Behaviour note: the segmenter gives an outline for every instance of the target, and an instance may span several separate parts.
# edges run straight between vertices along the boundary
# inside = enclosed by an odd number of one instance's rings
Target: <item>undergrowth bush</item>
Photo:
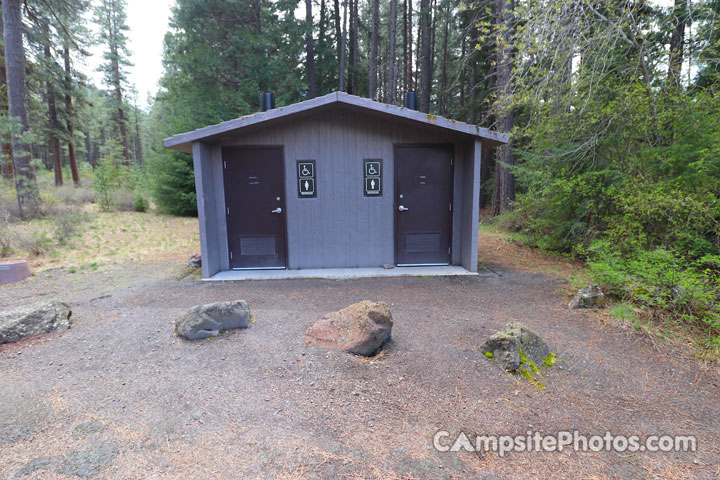
[[[517,180],[518,194],[513,210],[497,220],[499,225],[518,233],[530,245],[586,260],[595,279],[608,294],[643,307],[653,318],[670,319],[703,331],[702,341],[712,345],[716,358],[720,358],[720,139],[720,97],[700,95],[691,102],[683,103],[685,98],[662,97],[653,107],[666,121],[647,123],[648,115],[640,114],[635,118],[614,115],[615,109],[599,104],[596,114],[609,116],[600,136],[586,117],[568,123],[558,116],[555,122],[545,119],[530,129],[519,132],[515,139],[518,165],[512,168]],[[617,108],[642,100],[635,89],[606,92],[610,100],[617,96]],[[570,116],[592,111],[592,105],[584,105]]]
[[[54,187],[52,194],[61,204],[68,205],[74,205],[78,206],[91,203],[95,203],[96,199],[96,194],[93,188],[90,178],[83,179],[83,183],[81,186],[77,187],[71,184],[66,184],[59,187]]]
[[[0,211],[0,257],[5,257],[10,255],[13,251],[12,246],[12,234],[10,228],[10,224],[9,220],[10,216],[9,212],[4,212]]]
[[[40,225],[31,225],[24,229],[15,231],[15,241],[17,248],[33,256],[37,256],[42,255],[49,250],[53,243],[52,237],[50,235],[47,230]]]
[[[197,208],[192,155],[171,151],[164,151],[150,157],[148,161],[152,181],[151,188],[154,202],[162,212],[176,215],[197,216]]]
[[[135,198],[133,202],[133,210],[136,212],[147,212],[149,205],[147,199],[140,193],[136,193]]]
[[[592,256],[588,264],[597,282],[601,284],[605,292],[617,298],[662,311],[678,321],[699,327],[706,332],[710,341],[720,348],[720,255],[706,255],[689,263],[679,255],[663,248],[658,248],[651,250],[641,250],[633,254],[621,255],[608,240],[594,243],[591,248]]]
[[[111,196],[112,200],[112,209],[125,212],[134,211],[134,207],[135,195],[132,191],[124,187],[113,191]]]
[[[55,238],[59,244],[66,244],[69,238],[74,234],[79,232],[83,224],[89,220],[89,215],[83,211],[64,210],[54,215],[51,220],[53,225]]]

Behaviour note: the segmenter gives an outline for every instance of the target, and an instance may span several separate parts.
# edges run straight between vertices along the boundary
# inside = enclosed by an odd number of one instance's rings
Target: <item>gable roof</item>
[[[377,102],[370,99],[356,96],[343,92],[334,92],[326,95],[287,106],[245,116],[188,132],[172,136],[163,140],[163,145],[167,148],[185,152],[192,152],[192,142],[205,140],[212,141],[223,135],[235,132],[247,127],[257,125],[295,115],[332,104],[341,104],[367,111],[400,119],[407,122],[426,125],[478,138],[483,142],[491,146],[496,146],[508,143],[509,139],[509,134],[496,132],[474,125],[393,105]]]

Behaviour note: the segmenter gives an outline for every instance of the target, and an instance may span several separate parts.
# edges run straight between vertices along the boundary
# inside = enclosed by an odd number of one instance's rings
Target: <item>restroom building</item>
[[[212,278],[221,272],[263,269],[295,269],[433,266],[459,265],[469,272],[477,272],[480,165],[489,149],[508,142],[508,136],[479,127],[339,92],[284,107],[276,108],[164,139],[165,147],[193,154],[200,229],[203,278]]]

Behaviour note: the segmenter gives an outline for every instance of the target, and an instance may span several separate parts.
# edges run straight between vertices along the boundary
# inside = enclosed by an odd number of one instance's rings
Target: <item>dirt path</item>
[[[0,478],[194,479],[275,478],[487,478],[716,478],[720,477],[720,379],[716,372],[703,371],[689,354],[655,347],[649,339],[600,321],[601,313],[567,310],[566,283],[551,272],[564,267],[530,255],[521,265],[503,261],[497,250],[484,252],[497,278],[408,278],[341,281],[307,280],[210,284],[183,277],[182,270],[168,264],[123,263],[71,278],[61,272],[47,272],[20,285],[0,288],[0,305],[10,307],[54,296],[72,303],[75,326],[69,331],[0,346]],[[490,454],[439,452],[431,448],[435,432],[523,435],[528,430],[550,433],[574,429],[585,434],[680,434],[697,436],[697,453],[577,453],[573,452]],[[309,348],[303,344],[303,330],[323,314],[364,299],[387,301],[395,319],[391,348],[374,360]],[[522,321],[544,337],[561,360],[546,373],[545,390],[502,372],[478,352],[478,343],[512,319]],[[171,322],[193,304],[243,298],[249,301],[257,323],[247,330],[192,344],[175,338]]]

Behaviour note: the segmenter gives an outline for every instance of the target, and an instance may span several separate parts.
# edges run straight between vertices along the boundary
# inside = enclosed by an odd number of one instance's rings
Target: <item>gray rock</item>
[[[541,365],[551,352],[547,344],[534,332],[520,322],[509,322],[501,331],[489,337],[480,347],[481,352],[487,356],[488,352],[492,354],[491,358],[499,362],[503,369],[510,372],[516,371],[521,365],[520,352],[536,365]]]
[[[175,321],[175,330],[178,335],[191,340],[202,339],[217,335],[222,331],[233,329],[249,327],[251,319],[249,307],[246,301],[241,300],[230,302],[220,302],[192,307],[183,317]]]
[[[75,427],[72,434],[73,438],[77,439],[89,436],[89,435],[100,432],[104,429],[104,424],[101,422],[94,419],[90,419],[81,423]]]
[[[594,308],[603,307],[605,299],[599,285],[596,284],[580,289],[569,303],[569,309],[590,308]]]
[[[90,450],[80,451],[73,451],[63,460],[56,470],[56,472],[66,475],[74,475],[85,478],[95,475],[105,468],[110,465],[119,452],[116,447],[110,444],[100,444]]]
[[[202,262],[201,255],[196,253],[191,253],[189,257],[188,263],[188,267],[195,268],[201,268],[202,264]]]
[[[52,301],[33,305],[21,307],[11,310],[0,312],[0,344],[16,341],[28,336],[48,333],[61,330],[65,330],[71,327],[70,317],[71,313],[70,307],[64,303],[56,301]]]
[[[373,356],[390,337],[393,324],[391,312],[385,302],[375,303],[366,300],[352,305],[341,310],[324,316],[305,331],[305,340],[308,345],[324,348],[339,349],[351,353],[364,356]]]
[[[29,475],[37,471],[42,470],[50,470],[54,468],[59,463],[59,459],[56,457],[41,457],[37,458],[33,458],[23,466],[20,470],[15,473],[15,478],[20,478],[24,476]]]

